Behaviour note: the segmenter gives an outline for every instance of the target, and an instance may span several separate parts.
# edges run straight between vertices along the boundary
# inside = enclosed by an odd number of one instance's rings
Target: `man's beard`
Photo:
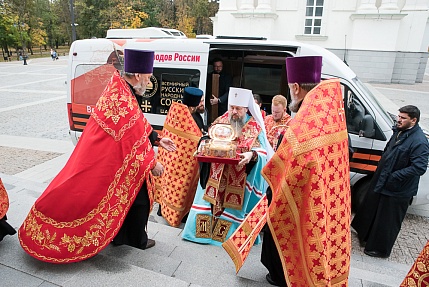
[[[407,130],[412,126],[410,122],[408,125],[402,125],[401,127],[397,126],[397,130],[399,131],[403,131]]]
[[[136,95],[142,96],[144,95],[146,90],[146,86],[144,86],[141,84],[136,84],[138,85],[134,85],[133,88]]]
[[[244,127],[245,123],[244,116],[243,118],[233,119],[231,114],[230,116],[229,114],[229,121],[231,125],[235,131],[237,137],[241,135],[243,127]]]
[[[299,109],[302,102],[302,99],[297,100],[293,100],[292,98],[291,104],[290,102],[289,107],[290,111],[295,113],[298,112]]]

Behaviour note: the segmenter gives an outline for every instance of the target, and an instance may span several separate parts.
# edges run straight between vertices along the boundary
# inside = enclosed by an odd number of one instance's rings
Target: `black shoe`
[[[377,251],[372,251],[364,250],[364,253],[369,256],[373,257],[384,258],[388,258],[389,256]]]
[[[276,282],[272,280],[270,273],[269,272],[266,276],[266,281],[267,279],[268,283],[274,286],[280,286],[280,285],[276,283]]]
[[[148,239],[145,249],[148,249],[155,246],[155,240],[149,239]]]
[[[118,246],[125,245],[123,243],[119,242],[118,241],[118,240],[113,239],[111,242],[112,245],[114,246]]]

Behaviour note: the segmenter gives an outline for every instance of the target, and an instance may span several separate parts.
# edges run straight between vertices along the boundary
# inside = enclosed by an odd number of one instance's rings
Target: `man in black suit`
[[[223,61],[219,58],[215,58],[213,61],[213,72],[209,76],[210,80],[213,73],[214,74],[220,74],[219,83],[219,96],[215,98],[214,94],[210,100],[210,105],[218,105],[218,116],[223,115],[228,109],[228,95],[229,89],[232,84],[232,77],[228,74],[223,71]]]

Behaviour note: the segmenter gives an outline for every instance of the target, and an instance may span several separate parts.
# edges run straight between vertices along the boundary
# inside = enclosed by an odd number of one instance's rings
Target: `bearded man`
[[[343,100],[339,81],[335,79],[320,82],[321,77],[322,57],[314,56],[290,57],[286,59],[287,78],[292,100],[290,110],[296,113],[295,117],[290,121],[274,155],[264,168],[262,173],[272,189],[272,198],[268,211],[267,222],[273,242],[269,248],[264,239],[261,260],[269,272],[265,278],[270,284],[278,286],[347,286],[350,265],[350,219],[351,213],[347,131],[345,122]]]
[[[65,166],[36,201],[19,230],[20,244],[26,252],[37,259],[52,263],[69,263],[85,260],[97,254],[115,239],[116,244],[126,244],[143,249],[154,246],[154,241],[150,247],[145,230],[150,209],[152,205],[153,176],[160,176],[163,172],[163,166],[157,161],[152,147],[156,134],[142,113],[137,100],[144,92],[153,70],[154,51],[124,50],[124,70],[126,74],[122,77],[119,71],[115,72],[101,95],[78,143]],[[169,139],[162,139],[161,146],[174,151],[174,143]]]
[[[393,129],[394,133],[387,144],[372,179],[367,193],[352,222],[352,226],[358,234],[361,246],[365,247],[364,252],[368,256],[384,258],[389,257],[401,227],[402,223],[413,197],[417,194],[420,176],[426,173],[429,153],[429,143],[418,123],[420,118],[420,111],[416,106],[408,105],[400,108],[396,125]]]
[[[270,154],[270,147],[267,141],[261,113],[259,108],[254,101],[252,91],[238,88],[230,88],[228,99],[229,107],[227,112],[215,120],[212,125],[221,124],[230,124],[236,133],[237,149],[241,151],[239,164],[211,163],[208,180],[199,185],[182,235],[184,239],[200,243],[217,245],[221,245],[235,230],[243,220],[245,216],[254,206],[265,193],[267,186],[260,173]],[[247,114],[248,109],[252,116]]]

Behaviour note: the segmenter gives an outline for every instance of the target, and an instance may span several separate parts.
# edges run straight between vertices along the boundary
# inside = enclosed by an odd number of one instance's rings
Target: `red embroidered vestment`
[[[55,263],[66,263],[79,261],[92,257],[108,245],[120,229],[126,215],[145,180],[150,191],[151,185],[149,181],[150,171],[155,164],[154,152],[148,137],[152,131],[128,85],[120,76],[119,72],[115,72],[98,101],[89,121],[77,145],[65,166],[36,201],[19,230],[20,244],[27,253],[40,260]]]
[[[340,82],[335,79],[322,82],[306,95],[298,112],[289,124],[283,139],[274,155],[261,172],[272,188],[273,196],[267,219],[268,224],[279,252],[288,286],[347,286],[350,264],[351,239],[350,234],[350,189],[347,133]]]
[[[202,135],[201,131],[192,117],[187,106],[174,101],[169,110],[162,133],[163,137],[167,137],[173,140],[177,148],[176,152],[169,152],[163,149],[158,149],[158,160],[164,165],[164,174],[160,177],[156,177],[156,191],[155,200],[161,205],[163,216],[171,226],[179,226],[183,218],[189,211],[192,205],[198,183],[199,175],[199,165],[197,160],[194,156],[194,152],[197,150],[199,141]]]
[[[428,240],[422,251],[411,268],[403,282],[401,283],[400,287],[424,287],[429,286],[429,242]]]
[[[5,216],[7,211],[9,207],[9,201],[7,193],[5,188],[0,178],[0,219],[1,219]]]
[[[266,129],[268,141],[275,151],[277,147],[277,141],[281,133],[282,133],[286,130],[287,126],[287,125],[291,119],[290,115],[286,113],[280,120],[281,121],[276,121],[274,120],[272,115],[265,116],[264,123]]]

